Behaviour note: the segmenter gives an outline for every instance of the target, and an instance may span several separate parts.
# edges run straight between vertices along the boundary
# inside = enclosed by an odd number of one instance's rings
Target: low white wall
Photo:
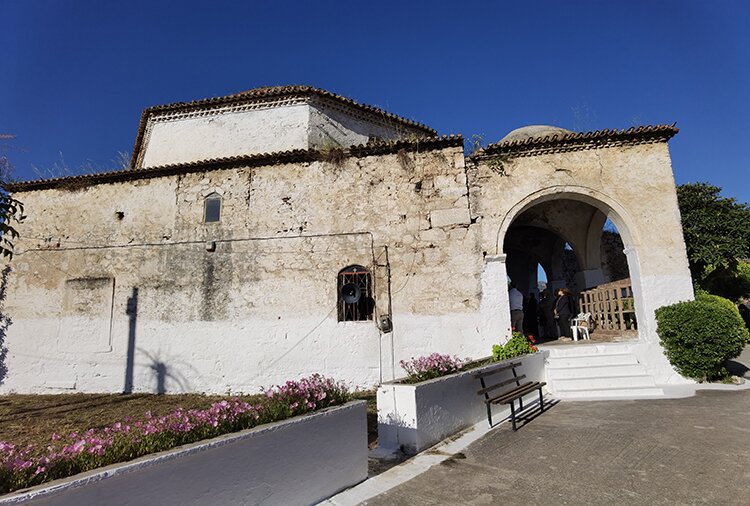
[[[377,395],[378,417],[378,444],[382,449],[401,449],[407,453],[417,453],[462,430],[487,418],[484,396],[477,395],[477,391],[481,388],[480,381],[473,377],[477,372],[497,367],[504,361],[493,364],[416,384],[385,383],[378,388]],[[548,352],[539,352],[534,354],[515,358],[510,361],[521,361],[522,365],[516,371],[527,376],[524,381],[545,381],[544,360]],[[511,412],[508,406],[496,404],[493,408],[493,423],[499,422]],[[489,384],[511,376],[511,372],[507,371],[491,378]],[[535,390],[524,398],[531,399],[539,395]]]
[[[185,505],[314,504],[364,480],[367,476],[367,443],[366,402],[357,400],[342,406],[194,444],[61,480],[0,499],[0,504],[88,505],[105,504],[109,506],[142,504]]]

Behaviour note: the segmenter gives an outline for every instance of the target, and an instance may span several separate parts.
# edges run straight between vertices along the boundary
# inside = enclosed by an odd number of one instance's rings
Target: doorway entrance
[[[638,327],[628,259],[625,254],[625,244],[616,225],[609,217],[609,211],[606,206],[567,197],[557,197],[532,204],[515,217],[508,228],[503,243],[508,277],[524,297],[524,332],[544,342],[569,342],[572,336],[564,321],[582,314],[587,323],[575,322],[587,327],[592,341],[611,341],[638,340]],[[560,290],[571,294],[567,300],[559,296]]]

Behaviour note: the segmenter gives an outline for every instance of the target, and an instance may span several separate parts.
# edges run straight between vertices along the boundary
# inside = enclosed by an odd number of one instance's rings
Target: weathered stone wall
[[[531,227],[548,211],[563,217],[563,199],[592,205],[572,214],[587,221],[577,235],[565,224],[585,263],[600,265],[600,252],[587,247],[609,217],[623,236],[635,296],[640,335],[639,356],[661,382],[675,379],[657,341],[653,311],[663,305],[693,297],[667,145],[663,142],[475,159],[466,168],[462,148],[444,144],[424,150],[417,142],[395,153],[330,156],[330,160],[220,169],[128,181],[18,193],[30,216],[19,230],[22,236],[13,260],[5,308],[13,322],[8,330],[2,391],[200,391],[211,392],[245,391],[304,374],[320,372],[366,387],[401,374],[398,361],[438,351],[472,358],[487,356],[492,343],[509,336],[509,326],[504,243],[508,228],[523,212]],[[395,331],[382,335],[374,322],[337,322],[337,272],[354,263],[370,268],[374,281],[375,317],[391,312]],[[222,198],[222,216],[218,223],[203,223],[204,198],[215,193]]]
[[[627,278],[629,275],[627,264],[627,258],[624,253],[624,245],[618,232],[604,231],[602,235],[601,247],[602,269],[606,282],[614,281]]]
[[[7,367],[3,391],[122,391],[131,380],[135,391],[246,391],[303,374],[322,372],[364,387],[392,377],[399,360],[436,351],[475,357],[487,355],[491,344],[480,336],[478,315],[482,258],[476,226],[471,225],[461,147],[318,162],[220,170],[78,188],[32,191],[17,195],[24,201],[29,217],[21,227],[6,307],[14,322],[9,329]],[[361,264],[372,269],[377,315],[393,311],[394,333],[381,335],[374,322],[337,322],[337,272],[350,264]],[[222,221],[203,223],[204,197],[214,192],[222,196]]]

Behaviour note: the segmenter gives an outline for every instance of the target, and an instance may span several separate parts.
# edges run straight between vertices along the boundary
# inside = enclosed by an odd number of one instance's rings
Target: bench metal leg
[[[515,431],[517,430],[515,416],[515,412],[514,405],[513,401],[510,402],[511,410],[511,414],[512,430]]]
[[[519,400],[519,411],[523,410],[523,401],[522,397],[519,397],[518,402]]]
[[[489,425],[490,428],[492,428],[492,419],[491,404],[487,403],[486,402],[487,413]]]
[[[544,407],[542,390],[543,389],[539,388],[539,395],[541,412],[545,411],[544,410]]]

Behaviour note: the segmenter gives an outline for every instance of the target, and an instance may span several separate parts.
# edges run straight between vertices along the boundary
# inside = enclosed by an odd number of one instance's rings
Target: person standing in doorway
[[[542,335],[543,338],[553,340],[559,338],[554,317],[554,307],[555,299],[549,290],[545,289],[541,294],[541,297],[538,308],[540,330],[543,330]]]
[[[515,284],[511,282],[509,290],[510,313],[511,319],[511,325],[512,329],[523,334],[523,320],[524,316],[523,307],[524,298],[522,293],[516,288]]]
[[[534,293],[530,293],[526,300],[525,298],[523,326],[525,334],[530,335],[536,338],[540,338],[539,325],[537,311],[537,301]]]
[[[571,320],[577,313],[577,306],[574,296],[564,287],[557,290],[557,298],[554,307],[554,312],[555,318],[558,324],[560,337],[572,338],[572,332],[570,324]]]

